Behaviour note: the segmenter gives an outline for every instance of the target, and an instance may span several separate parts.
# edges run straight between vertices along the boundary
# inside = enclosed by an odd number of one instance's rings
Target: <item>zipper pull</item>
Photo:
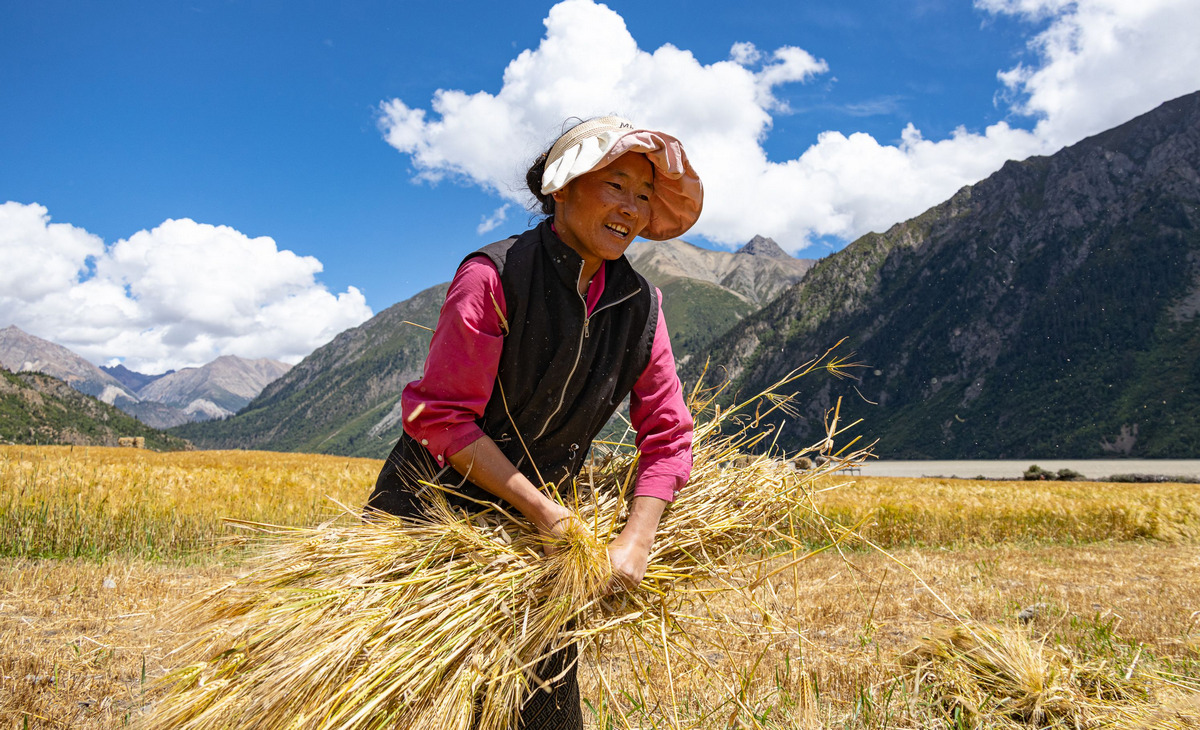
[[[583,335],[585,339],[589,337],[589,327],[590,317],[585,317],[584,324],[584,331]]]

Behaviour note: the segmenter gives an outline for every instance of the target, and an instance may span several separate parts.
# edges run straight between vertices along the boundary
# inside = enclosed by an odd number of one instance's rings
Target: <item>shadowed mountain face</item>
[[[176,372],[171,370],[165,373],[148,375],[128,369],[122,363],[114,366],[100,366],[101,370],[111,376],[136,393],[137,391],[156,380]]]
[[[821,262],[801,282],[715,343],[712,359],[725,365],[737,391],[756,391],[846,337],[842,352],[865,364],[847,381],[813,378],[801,383],[806,419],[785,425],[780,444],[793,449],[817,439],[822,412],[844,396],[842,417],[865,419],[857,432],[879,441],[879,455],[905,458],[1192,457],[1200,447],[1200,99],[1200,92],[1172,101],[1135,120],[1046,157],[1007,163],[1001,170],[922,215],[879,234],[869,234]],[[698,369],[691,363],[683,371],[684,380],[695,379]]]

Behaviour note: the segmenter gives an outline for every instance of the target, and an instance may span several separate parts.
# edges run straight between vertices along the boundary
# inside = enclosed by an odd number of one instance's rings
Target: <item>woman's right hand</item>
[[[567,534],[569,525],[573,522],[582,527],[583,523],[576,513],[566,507],[546,498],[537,518],[533,520],[534,524],[542,538],[544,554],[548,556],[553,554],[559,550],[557,546]]]

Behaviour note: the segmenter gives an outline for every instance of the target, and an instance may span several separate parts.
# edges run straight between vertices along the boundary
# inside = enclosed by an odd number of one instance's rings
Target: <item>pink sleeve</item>
[[[451,283],[432,338],[422,378],[407,385],[402,394],[402,410],[405,432],[424,446],[440,464],[446,464],[445,459],[472,443],[484,434],[477,424],[491,396],[504,342],[497,308],[506,313],[506,305],[498,272],[491,260],[484,256],[475,256],[463,263]]]
[[[634,385],[630,403],[631,422],[637,434],[636,441],[640,453],[639,470],[634,496],[650,496],[671,501],[689,479],[692,465],[693,421],[685,403],[680,382],[677,376],[665,320],[662,313],[660,291],[658,321],[649,364]]]

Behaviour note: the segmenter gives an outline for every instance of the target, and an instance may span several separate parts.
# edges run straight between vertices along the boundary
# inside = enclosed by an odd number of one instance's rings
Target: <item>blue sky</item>
[[[858,236],[919,213],[1012,158],[1055,150],[1199,87],[1200,0],[1010,0],[882,2],[700,2],[431,3],[197,2],[8,2],[0,10],[0,204],[0,270],[0,327],[12,323],[103,363],[116,359],[147,371],[203,362],[223,353],[296,359],[348,326],[450,276],[464,253],[526,226],[518,172],[567,115],[619,112],[681,136],[708,188],[705,214],[687,240],[729,248],[759,232],[804,255],[824,255]],[[500,209],[506,220],[490,231],[482,223]]]

